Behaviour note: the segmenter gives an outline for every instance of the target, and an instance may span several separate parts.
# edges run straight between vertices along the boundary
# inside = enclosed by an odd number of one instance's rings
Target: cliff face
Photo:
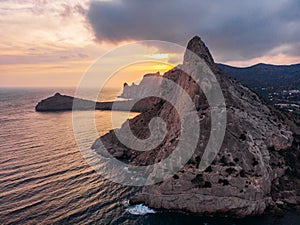
[[[284,118],[263,103],[257,95],[247,88],[227,77],[218,69],[208,49],[199,37],[194,37],[188,44],[187,48],[205,61],[215,75],[220,85],[226,102],[227,118],[225,137],[221,149],[210,166],[201,173],[197,168],[209,138],[212,119],[210,115],[212,111],[202,90],[188,75],[179,68],[175,68],[165,73],[163,77],[171,80],[178,84],[188,93],[195,103],[200,124],[200,136],[196,150],[192,157],[184,167],[173,176],[157,184],[144,187],[142,193],[139,193],[131,199],[131,203],[144,203],[149,206],[158,209],[182,210],[190,212],[211,214],[220,213],[241,217],[251,215],[262,214],[268,206],[276,208],[276,203],[295,205],[299,204],[299,199],[296,192],[294,183],[286,186],[285,194],[279,187],[282,179],[291,180],[287,178],[287,171],[292,169],[284,154],[291,149],[293,142],[293,133],[290,128],[285,122]],[[128,121],[133,132],[139,139],[145,139],[150,135],[148,124],[152,118],[157,116],[163,119],[167,124],[167,134],[160,146],[149,151],[139,152],[125,147],[117,140],[114,130],[94,142],[93,149],[97,149],[100,145],[99,140],[101,140],[113,156],[127,160],[133,165],[148,165],[159,162],[170,154],[176,147],[179,141],[181,128],[179,116],[174,107],[162,100],[153,106],[153,108]],[[192,71],[196,59],[187,52],[184,58],[183,67],[188,71]],[[162,92],[166,91],[162,83],[160,87]],[[155,170],[152,175],[150,179],[155,179]],[[176,102],[180,105],[185,102]]]
[[[159,72],[155,73],[145,75],[139,85],[134,84],[133,82],[131,86],[126,83],[124,83],[122,95],[121,93],[120,97],[127,99],[139,99],[143,96],[149,96],[149,93],[156,93],[160,90],[161,80],[160,78],[161,76]]]

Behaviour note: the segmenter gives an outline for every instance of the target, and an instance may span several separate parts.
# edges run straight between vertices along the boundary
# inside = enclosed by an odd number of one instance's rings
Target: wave
[[[133,215],[141,215],[152,214],[156,213],[156,211],[142,204],[138,204],[138,205],[129,206],[127,210],[126,208],[126,211]]]

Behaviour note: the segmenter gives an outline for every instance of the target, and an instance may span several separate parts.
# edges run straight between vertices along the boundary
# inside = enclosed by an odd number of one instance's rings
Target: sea
[[[267,215],[242,219],[235,219],[227,217],[208,217],[177,212],[161,211],[156,211],[143,205],[128,205],[128,199],[141,188],[120,185],[105,179],[88,165],[81,153],[74,138],[72,122],[72,112],[35,112],[35,106],[39,101],[56,93],[74,95],[74,89],[70,88],[0,88],[0,224],[120,224],[183,225],[196,224],[210,225],[221,224],[236,225],[241,224],[266,225],[270,224],[295,225],[300,224],[300,214],[296,212],[288,212],[282,217]],[[112,129],[110,121],[111,113],[107,111],[97,111],[95,115],[98,134],[102,135]],[[117,91],[112,88],[101,93],[101,100],[113,100],[117,95]],[[90,133],[86,131],[85,142],[88,147],[95,141]],[[87,112],[82,111],[82,117]]]

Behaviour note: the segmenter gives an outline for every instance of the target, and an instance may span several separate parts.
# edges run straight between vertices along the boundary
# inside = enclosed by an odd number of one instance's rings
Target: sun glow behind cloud
[[[169,54],[165,53],[166,54],[161,53],[159,54],[152,54],[148,56],[149,58],[158,59],[169,59]]]
[[[151,73],[155,73],[160,72],[161,76],[162,75],[166,72],[176,66],[168,63],[162,63],[154,62],[148,61],[150,62],[141,62],[126,66],[113,74],[109,80],[105,83],[105,87],[109,88],[113,88],[115,87],[122,91],[123,85],[125,82],[129,84],[133,83],[138,84],[143,76],[143,75]]]
[[[9,0],[0,2],[0,24],[3,32],[0,35],[0,86],[76,86],[91,64],[99,57],[118,45],[111,43],[101,43],[95,42],[93,34],[86,23],[85,16],[89,1],[85,0],[69,1],[65,1],[61,0],[57,1],[32,1],[28,0],[20,1],[15,1]],[[157,71],[163,72],[169,69],[170,66],[154,64],[144,64],[142,69],[141,65],[131,66],[130,70],[124,70],[129,73],[141,76],[145,73]],[[168,53],[164,54],[150,54],[148,59],[166,59],[166,63],[170,57]],[[125,41],[120,44],[128,43]]]

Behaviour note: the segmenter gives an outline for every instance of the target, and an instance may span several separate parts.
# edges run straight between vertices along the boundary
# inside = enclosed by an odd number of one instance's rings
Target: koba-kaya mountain
[[[160,90],[161,80],[162,79],[159,79],[161,76],[159,72],[155,73],[152,73],[144,75],[143,78],[139,84],[132,83],[132,85],[128,85],[127,83],[124,83],[123,87],[123,91],[120,97],[127,99],[139,99],[143,96],[149,96],[150,93],[155,93]]]
[[[210,69],[214,73],[223,93],[226,102],[227,120],[225,136],[220,150],[210,166],[201,172],[197,169],[210,135],[211,121],[211,109],[201,87],[188,75],[182,69],[190,71],[195,59],[186,53],[182,67],[177,67],[165,73],[162,77],[172,80],[186,91],[195,103],[200,124],[200,136],[195,152],[189,161],[176,174],[161,182],[143,188],[142,192],[131,198],[131,203],[143,203],[156,209],[179,210],[189,212],[209,214],[223,214],[241,217],[262,214],[267,208],[275,210],[285,205],[294,206],[299,205],[299,191],[295,187],[299,187],[298,172],[298,146],[295,140],[292,129],[284,116],[267,105],[253,92],[239,83],[222,74],[215,64],[210,52],[200,38],[196,36],[189,41],[187,48],[206,62]],[[111,154],[119,159],[126,160],[129,164],[142,166],[156,163],[167,157],[176,147],[179,141],[181,130],[180,119],[174,107],[165,100],[161,100],[149,110],[128,121],[133,133],[140,139],[146,139],[150,134],[148,125],[152,117],[159,117],[166,122],[168,131],[162,143],[157,147],[151,150],[142,152],[129,149],[119,142],[114,130],[96,140],[92,147],[101,153],[99,139],[103,143]],[[160,87],[162,92],[166,91],[162,82]]]

